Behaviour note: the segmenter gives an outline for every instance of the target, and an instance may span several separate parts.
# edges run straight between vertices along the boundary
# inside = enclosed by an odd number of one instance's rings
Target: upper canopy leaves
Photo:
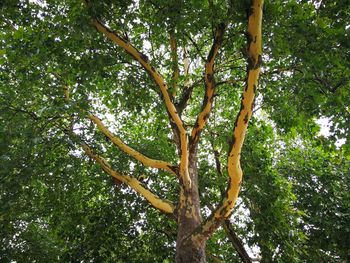
[[[150,209],[143,210],[139,204],[141,199],[125,190],[119,191],[97,166],[84,156],[75,143],[63,133],[63,129],[73,129],[98,153],[102,154],[115,169],[136,178],[143,176],[143,185],[149,187],[160,197],[177,203],[178,189],[175,177],[166,176],[167,172],[146,168],[119,149],[111,147],[111,142],[80,112],[87,111],[106,117],[106,125],[131,147],[153,159],[161,160],[174,164],[178,163],[176,147],[159,88],[133,58],[96,31],[91,24],[91,17],[97,18],[135,46],[161,74],[167,84],[172,83],[174,69],[170,46],[170,32],[176,37],[179,66],[178,90],[172,101],[179,106],[183,92],[190,91],[182,116],[185,128],[190,131],[201,108],[205,92],[203,66],[212,46],[215,30],[224,21],[227,26],[214,66],[216,88],[212,113],[198,143],[199,182],[204,214],[208,214],[210,204],[219,202],[227,181],[226,161],[235,117],[239,109],[246,70],[246,8],[250,1],[117,1],[90,1],[90,9],[84,1],[3,1],[0,6],[0,175],[0,241],[0,259],[20,261],[24,258],[41,261],[60,258],[68,261],[141,260],[159,262],[168,256],[173,244],[175,227],[173,221],[162,219]],[[287,257],[289,261],[318,260],[327,257],[330,262],[348,258],[347,240],[342,233],[347,233],[349,170],[347,153],[349,145],[349,78],[349,25],[350,7],[346,1],[268,1],[264,10],[264,52],[260,94],[255,108],[256,117],[248,131],[248,141],[242,153],[242,167],[247,179],[242,183],[243,193],[233,217],[237,231],[248,245],[260,247],[263,258],[283,262]],[[330,138],[320,136],[316,120],[321,117],[329,118],[332,134]],[[207,247],[227,247],[227,239],[219,231]],[[218,250],[217,257],[233,263],[233,250]],[[339,150],[333,144],[342,137],[348,140]],[[65,102],[63,92],[64,87],[69,87],[70,102]]]

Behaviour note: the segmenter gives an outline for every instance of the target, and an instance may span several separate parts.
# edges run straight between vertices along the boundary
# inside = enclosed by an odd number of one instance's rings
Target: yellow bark
[[[263,0],[254,0],[252,4],[251,11],[248,20],[248,61],[247,82],[242,97],[242,105],[237,117],[233,134],[233,142],[228,154],[228,174],[230,179],[226,194],[221,203],[204,223],[201,227],[199,231],[192,236],[193,240],[198,241],[207,238],[203,233],[211,233],[218,227],[220,222],[231,214],[237,199],[243,174],[240,164],[240,155],[248,125],[253,109],[254,99],[260,71],[261,57],[261,50],[262,42],[261,37],[262,15]]]
[[[142,196],[153,206],[163,212],[171,215],[174,211],[174,205],[170,201],[164,200],[160,198],[144,187],[141,184],[136,178],[125,175],[122,175],[110,167],[112,166],[108,163],[105,159],[98,155],[94,153],[90,147],[86,144],[82,144],[82,147],[86,154],[97,162],[105,172],[123,183],[124,183],[140,194]]]
[[[248,20],[248,33],[249,37],[248,50],[248,61],[249,61],[247,81],[245,89],[242,96],[242,106],[236,120],[236,125],[233,134],[233,143],[228,156],[228,172],[230,179],[230,183],[227,192],[227,197],[224,201],[224,207],[226,207],[226,211],[224,215],[225,218],[230,215],[237,199],[243,174],[240,163],[240,156],[248,125],[248,123],[252,115],[254,100],[260,72],[262,39],[261,33],[262,25],[262,14],[263,0],[254,0],[252,6],[251,13]]]
[[[65,102],[66,100],[67,102],[70,100],[69,91],[69,87],[65,85],[63,88]]]
[[[98,117],[92,114],[88,114],[88,116],[87,116],[91,121],[95,123],[98,128],[106,137],[110,139],[111,142],[124,152],[142,163],[146,166],[165,170],[175,175],[177,175],[175,171],[174,166],[167,162],[159,160],[152,159],[144,155],[125,144],[125,143],[113,134],[102,122]]]
[[[183,179],[187,186],[191,186],[191,182],[188,171],[188,140],[185,128],[181,119],[172,101],[168,91],[168,87],[162,76],[155,70],[149,62],[147,56],[141,53],[133,46],[129,42],[122,38],[116,33],[111,31],[109,28],[104,25],[97,19],[93,19],[92,23],[96,28],[100,32],[123,49],[132,56],[135,60],[139,62],[152,78],[159,87],[161,91],[166,108],[172,122],[175,123],[180,135],[180,146],[181,151],[180,164],[180,172],[179,174]]]
[[[172,119],[175,123],[180,131],[181,132],[185,132],[182,121],[178,115],[175,107],[169,95],[167,85],[162,77],[151,65],[148,60],[147,56],[141,53],[133,46],[128,42],[119,36],[114,32],[113,32],[99,21],[95,19],[92,22],[98,31],[102,33],[108,38],[122,48],[141,64],[150,75],[159,87],[163,96],[164,101],[167,109]]]
[[[202,109],[198,116],[194,127],[191,134],[192,141],[197,142],[199,138],[199,134],[203,129],[206,123],[212,108],[213,104],[213,100],[215,91],[214,72],[214,65],[215,59],[221,45],[222,40],[225,28],[224,24],[220,24],[216,31],[213,45],[210,52],[208,56],[207,62],[205,64],[205,74],[204,76],[206,89],[205,94],[205,99],[202,106]]]

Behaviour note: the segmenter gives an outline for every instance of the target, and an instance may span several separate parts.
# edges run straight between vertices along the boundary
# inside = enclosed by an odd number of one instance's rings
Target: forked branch
[[[180,141],[180,150],[181,148],[179,174],[187,185],[191,185],[191,181],[189,177],[188,170],[188,139],[186,134],[186,130],[173,102],[168,90],[168,87],[162,76],[156,71],[150,63],[147,56],[138,51],[138,50],[125,39],[120,36],[115,32],[112,31],[106,26],[96,19],[92,19],[92,23],[98,31],[102,33],[108,38],[122,48],[128,53],[137,61],[141,64],[143,68],[147,71],[154,81],[159,87],[161,91],[162,97],[167,110],[167,112],[171,122],[175,125],[179,133]]]
[[[248,12],[248,30],[247,34],[248,38],[247,57],[248,64],[247,71],[247,82],[242,95],[241,103],[241,107],[236,119],[234,126],[232,142],[229,149],[228,158],[228,167],[229,183],[224,197],[219,205],[214,211],[192,235],[191,238],[198,242],[202,242],[208,238],[220,225],[223,220],[228,218],[232,212],[238,196],[242,179],[242,171],[240,163],[240,155],[249,121],[253,112],[254,100],[260,72],[261,58],[261,49],[262,43],[261,36],[262,14],[263,0],[253,0],[250,8]]]
[[[92,23],[98,31],[102,33],[108,38],[122,48],[128,53],[137,61],[141,64],[143,68],[147,71],[152,78],[159,87],[160,88],[167,111],[171,119],[177,126],[181,133],[184,130],[183,124],[178,114],[168,91],[168,87],[163,78],[154,68],[150,63],[148,57],[144,54],[140,52],[132,45],[125,39],[120,36],[115,32],[112,31],[106,26],[96,19],[93,19]]]
[[[198,142],[200,134],[204,127],[206,123],[210,113],[212,109],[214,96],[215,92],[214,69],[214,64],[216,56],[222,43],[223,37],[225,31],[226,25],[222,23],[218,25],[216,30],[213,44],[207,58],[205,65],[205,73],[204,77],[205,81],[205,95],[202,103],[202,107],[201,111],[198,116],[196,122],[192,131],[191,136],[192,147],[196,145]]]

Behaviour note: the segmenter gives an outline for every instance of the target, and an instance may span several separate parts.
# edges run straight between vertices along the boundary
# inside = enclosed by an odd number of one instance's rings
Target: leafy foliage
[[[115,169],[136,178],[144,177],[143,185],[149,187],[159,196],[177,202],[179,190],[175,179],[166,172],[145,167],[115,147],[83,116],[82,111],[89,111],[99,115],[124,142],[147,156],[177,164],[177,152],[159,90],[147,74],[129,55],[99,34],[91,25],[91,16],[97,17],[121,34],[146,55],[154,67],[171,83],[173,65],[169,43],[169,32],[173,32],[177,40],[180,74],[176,102],[181,102],[181,93],[190,87],[194,90],[182,117],[187,127],[194,124],[204,96],[203,81],[203,66],[211,45],[215,26],[222,20],[230,21],[217,59],[215,77],[217,85],[214,108],[198,149],[199,185],[203,215],[207,215],[212,207],[220,201],[227,183],[227,152],[235,116],[239,109],[246,68],[245,55],[246,9],[249,1],[181,1],[90,1],[91,9],[82,1],[49,1],[2,1],[0,9],[0,262],[172,262],[175,254],[176,222],[151,209],[145,201],[125,186],[117,185],[90,159],[84,155],[77,143],[64,132],[68,129],[75,132],[108,160]],[[349,25],[350,7],[346,1],[334,1],[270,1],[265,4],[264,25],[264,62],[258,98],[255,106],[256,116],[252,121],[242,155],[242,166],[245,174],[238,206],[230,219],[250,254],[260,258],[261,262],[349,262],[350,191],[349,126],[350,71]],[[219,229],[207,244],[208,261],[239,262],[239,258],[223,229]],[[331,133],[329,137],[322,136],[317,122],[319,118],[328,118]],[[69,87],[69,103],[64,99],[64,90]],[[185,66],[186,58],[190,63],[188,75]],[[340,139],[346,142],[340,146],[335,146]]]

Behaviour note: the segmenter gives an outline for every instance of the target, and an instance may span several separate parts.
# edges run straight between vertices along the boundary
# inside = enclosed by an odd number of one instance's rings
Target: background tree
[[[247,59],[246,42],[247,18],[250,2],[188,1],[182,3],[169,1],[120,1],[116,4],[109,1],[48,1],[42,2],[6,1],[1,4],[1,193],[1,257],[3,261],[58,261],[165,262],[174,260],[177,240],[177,255],[188,252],[182,248],[181,236],[191,232],[176,225],[181,222],[180,187],[176,177],[186,165],[177,166],[187,134],[181,133],[176,115],[182,117],[183,128],[192,132],[189,137],[200,135],[197,152],[199,196],[201,200],[201,211],[197,210],[197,216],[208,217],[221,202],[226,189],[228,174],[227,154],[231,148],[235,118],[241,107],[240,95],[245,86]],[[262,262],[316,262],[322,260],[339,262],[348,260],[349,206],[349,161],[347,143],[338,149],[334,144],[339,139],[348,139],[349,108],[349,51],[347,39],[349,27],[349,7],[345,2],[276,1],[266,3],[264,11],[264,65],[259,96],[242,154],[242,166],[245,175],[240,198],[232,216],[206,243],[207,261],[251,262],[255,256]],[[321,137],[315,119],[326,116],[333,132],[330,138]],[[120,182],[131,185],[169,216],[163,215],[147,205],[145,200]],[[195,220],[185,226],[194,228],[200,220]],[[117,177],[116,184],[102,169]],[[201,245],[198,253],[204,261],[203,249]],[[167,85],[167,91],[160,84],[162,79]],[[157,197],[145,192],[148,187]],[[121,177],[110,169],[130,177]],[[168,212],[175,207],[175,217]],[[107,131],[107,126],[120,140]],[[166,111],[163,100],[168,101]]]

